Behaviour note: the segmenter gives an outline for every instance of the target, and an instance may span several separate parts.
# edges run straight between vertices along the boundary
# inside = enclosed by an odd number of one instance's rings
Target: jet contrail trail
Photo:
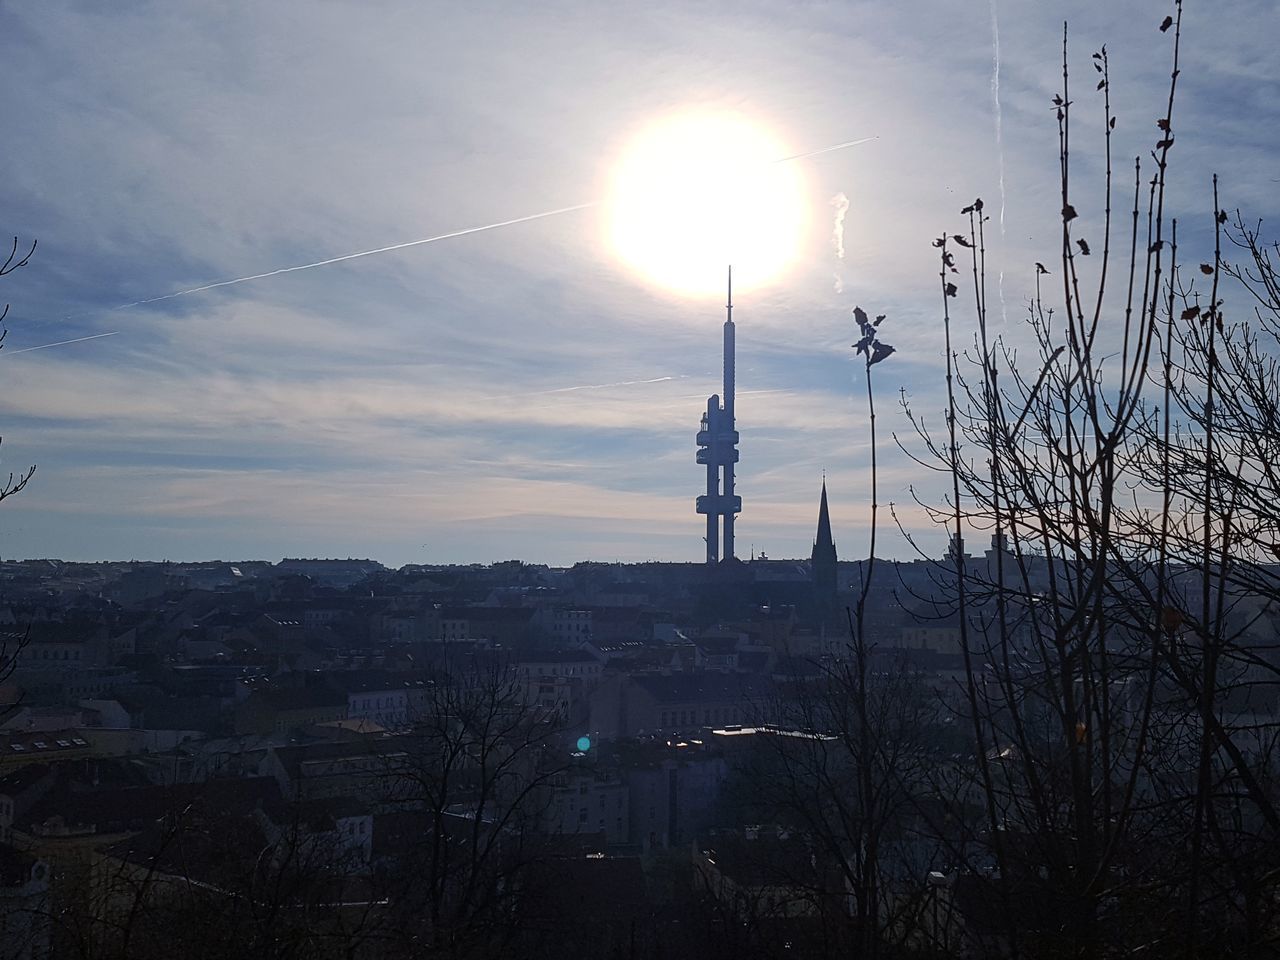
[[[554,389],[540,392],[548,394],[566,393],[575,391],[604,389],[636,385],[651,384],[672,381],[684,377],[664,376],[655,378],[598,384],[580,385]]]
[[[543,211],[523,216],[453,231],[432,236],[271,270],[260,273],[212,282],[107,308],[105,312],[113,312],[272,277],[336,264],[375,255],[456,238],[588,209],[600,205],[598,200]],[[806,159],[864,144],[876,140],[879,136],[872,136],[831,145],[820,149],[780,158],[771,162],[780,163]],[[67,315],[58,319],[66,320],[98,311],[87,311],[80,314]]]
[[[994,111],[995,133],[998,155],[998,181],[1000,197],[999,223],[1002,247],[1005,239],[1005,216],[1006,200],[1005,177],[1005,163],[1002,130],[1002,111],[1000,97],[1000,49],[997,0],[990,0],[990,14],[993,42],[993,51],[991,89]],[[1001,267],[998,274],[998,292],[1001,308],[1002,322],[1007,326],[1006,305],[1003,286],[1004,274],[1003,266],[1004,250],[1001,249]]]
[[[73,344],[102,338],[117,335],[120,331],[104,333],[44,344],[13,350],[5,350],[0,353],[0,357],[13,355],[65,345]]]
[[[455,238],[586,209],[597,205],[593,202],[564,207],[483,225],[330,258],[277,269],[261,273],[209,283],[159,296],[128,303],[113,309],[125,309],[210,290],[299,271],[331,265],[356,259]]]
[[[879,139],[878,135],[840,143],[809,152],[797,154],[781,158],[772,162],[781,163],[810,158],[864,144]]]
[[[587,384],[507,395],[488,397],[484,400],[500,400],[519,399],[524,397],[559,394],[587,390],[596,390],[639,385],[653,384],[678,380],[687,379],[685,375],[678,376],[665,376],[653,378],[597,384]]]
[[[838,294],[843,293],[843,283],[841,272],[842,263],[845,257],[844,236],[844,224],[846,215],[850,205],[847,197],[843,192],[839,192],[829,201],[834,209],[833,234],[832,239],[836,258],[838,262],[838,268],[834,275],[834,290]]]

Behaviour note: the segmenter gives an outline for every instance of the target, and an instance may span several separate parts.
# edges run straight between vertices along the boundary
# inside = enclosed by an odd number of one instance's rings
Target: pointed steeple
[[[829,512],[827,493],[824,474],[821,493],[817,530],[811,556],[811,575],[817,609],[824,620],[835,609],[837,596],[837,553],[832,534]]]
[[[834,555],[835,547],[832,535],[829,514],[827,492],[824,475],[822,486],[817,531],[814,546],[814,556],[816,557],[820,550],[824,555],[828,550]]]

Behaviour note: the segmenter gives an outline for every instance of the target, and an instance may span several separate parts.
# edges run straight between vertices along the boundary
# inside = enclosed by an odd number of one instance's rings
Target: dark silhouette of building
[[[736,515],[741,511],[741,497],[734,493],[734,465],[739,461],[738,438],[734,420],[735,372],[735,328],[732,318],[732,275],[730,267],[728,284],[727,317],[723,329],[723,407],[717,395],[709,396],[696,441],[698,449],[695,462],[706,467],[706,493],[696,498],[696,513],[706,516],[706,562],[711,565],[721,559],[734,560],[734,524]],[[718,525],[719,518],[723,518],[723,553]]]
[[[822,621],[829,621],[837,608],[837,553],[832,534],[829,512],[827,492],[824,476],[822,487],[816,535],[811,554],[811,574],[816,613]]]

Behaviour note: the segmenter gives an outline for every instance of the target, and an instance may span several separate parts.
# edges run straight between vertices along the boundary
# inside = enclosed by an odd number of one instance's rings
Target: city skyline
[[[1101,139],[1089,55],[1106,42],[1112,66],[1118,159],[1147,152],[1170,65],[1156,15],[1119,23],[1103,4],[997,5],[952,21],[923,5],[826,8],[648,6],[644,11],[480,12],[391,5],[378,16],[346,7],[243,6],[234,17],[192,6],[135,4],[95,13],[60,4],[0,11],[0,48],[23,89],[12,109],[5,230],[41,243],[29,266],[4,280],[0,302],[11,301],[0,420],[5,470],[38,464],[33,485],[0,510],[0,553],[73,559],[369,556],[393,566],[415,562],[700,560],[704,523],[691,506],[704,472],[693,462],[696,416],[720,381],[721,267],[711,296],[670,294],[636,273],[610,249],[599,205],[319,268],[119,309],[180,290],[602,201],[626,139],[655,118],[693,107],[749,115],[794,156],[873,136],[867,144],[787,162],[803,180],[807,219],[798,258],[776,282],[737,293],[741,516],[738,555],[808,556],[823,469],[830,481],[831,519],[843,556],[856,558],[865,546],[865,411],[852,349],[854,305],[891,314],[898,353],[876,372],[885,435],[906,425],[893,404],[901,387],[930,418],[941,410],[934,235],[961,228],[960,208],[981,194],[991,210],[992,288],[1011,330],[1019,327],[1036,260],[1050,261],[1057,245],[1056,133],[1050,100],[1060,80],[1061,19],[1069,15],[1081,162],[1091,170]],[[1190,250],[1205,239],[1211,171],[1223,176],[1225,207],[1266,219],[1275,213],[1276,68],[1260,3],[1187,9],[1172,208]],[[881,501],[905,504],[920,470],[882,442]],[[946,540],[907,508],[902,522],[939,556]],[[1080,219],[1096,232],[1101,194],[1081,192]],[[911,549],[890,531],[878,552],[908,558]]]

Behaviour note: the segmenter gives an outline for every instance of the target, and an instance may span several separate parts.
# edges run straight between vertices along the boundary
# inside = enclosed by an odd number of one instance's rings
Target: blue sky
[[[797,264],[778,284],[739,296],[740,549],[807,556],[824,468],[841,555],[865,550],[867,415],[851,351],[853,305],[890,315],[883,334],[900,352],[877,369],[882,429],[902,430],[898,389],[936,416],[942,359],[932,236],[961,227],[959,208],[980,194],[998,211],[1003,161],[1004,224],[991,223],[993,259],[1003,270],[1008,336],[1018,337],[1035,261],[1056,259],[1056,132],[1049,102],[1060,81],[1061,20],[1071,18],[1081,229],[1099,223],[1100,108],[1088,56],[1105,41],[1112,59],[1118,159],[1148,153],[1163,106],[1171,37],[1156,31],[1165,6],[1099,3],[422,3],[48,3],[0,6],[0,57],[8,73],[2,230],[41,241],[31,265],[0,282],[0,297],[11,302],[0,409],[6,469],[38,463],[32,487],[0,507],[0,557],[123,558],[370,556],[388,562],[700,559],[693,436],[706,395],[718,389],[721,298],[685,299],[649,286],[610,253],[598,208],[125,309],[121,305],[212,282],[602,199],[620,147],[638,126],[692,105],[756,117],[796,154],[871,135],[875,142],[800,161],[812,222]],[[1169,200],[1188,246],[1204,239],[1212,171],[1222,175],[1224,205],[1264,219],[1275,216],[1280,75],[1273,4],[1189,4]],[[908,504],[910,483],[932,491],[922,470],[886,448],[880,500]],[[848,196],[843,262],[834,256],[831,197]],[[941,542],[918,512],[904,507],[902,521],[932,547]],[[110,337],[23,353],[23,348],[105,333]],[[886,555],[910,554],[891,531],[880,537]],[[1000,140],[992,86],[998,27]]]

